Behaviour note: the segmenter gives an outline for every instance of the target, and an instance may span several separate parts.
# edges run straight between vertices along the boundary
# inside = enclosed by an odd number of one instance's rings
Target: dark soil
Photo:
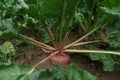
[[[81,68],[90,72],[94,75],[99,77],[100,79],[101,80],[120,80],[120,76],[119,78],[120,72],[120,67],[118,66],[116,66],[114,71],[110,72],[104,72],[102,68],[102,66],[99,62],[91,61],[89,58],[85,57],[75,54],[71,54],[70,57],[71,55],[71,62],[70,60],[69,64],[65,65],[61,65],[64,67],[67,67],[70,63],[73,63],[77,65]],[[43,52],[40,48],[34,47],[34,50],[32,47],[32,50],[29,46],[29,48],[25,47],[21,47],[21,50],[19,47],[20,52],[18,54],[15,58],[16,63],[26,65],[34,65],[40,61],[48,56],[50,55],[48,54]],[[43,63],[43,64],[38,67],[40,68],[53,68],[54,66],[51,62],[50,60],[47,61]]]

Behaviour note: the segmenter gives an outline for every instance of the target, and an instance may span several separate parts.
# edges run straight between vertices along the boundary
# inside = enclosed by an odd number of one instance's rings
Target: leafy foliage
[[[22,33],[24,34],[23,30],[26,29],[30,31],[33,36],[34,34],[34,38],[36,33],[40,35],[41,34],[43,36],[44,40],[44,42],[49,42],[48,37],[45,31],[45,29],[44,31],[42,27],[42,30],[40,26],[42,25],[39,25],[38,20],[41,18],[37,16],[40,16],[38,11],[39,11],[41,10],[37,10],[35,9],[39,9],[40,6],[39,5],[37,6],[35,5],[39,3],[38,2],[37,0],[35,1],[25,1],[29,4],[26,4],[24,0],[10,0],[8,1],[4,0],[0,0],[0,7],[1,5],[0,12],[0,37],[3,38],[19,37],[19,34],[17,33]],[[36,13],[37,15],[34,14]]]
[[[80,3],[78,8],[75,14],[75,21],[78,22],[79,22],[80,27],[80,31],[81,29],[85,31],[83,32],[88,32],[92,30],[93,29],[98,26],[97,23],[99,23],[99,19],[100,21],[102,17],[102,15],[100,19],[99,7],[100,6],[98,6],[101,1],[102,0],[93,0],[91,1],[87,0],[83,0],[85,1],[81,1],[81,3]]]
[[[120,18],[120,3],[119,5],[120,1],[118,0],[113,0],[115,1],[109,0],[96,0],[88,1],[90,0],[85,0],[81,2],[79,6],[77,12],[76,10],[75,18],[76,20],[74,21],[79,22],[80,28],[81,29],[85,30],[84,31],[84,32],[88,32],[97,27],[99,27],[103,28],[105,25],[110,23],[119,18]]]
[[[107,29],[106,33],[109,39],[109,42],[107,43],[109,43],[111,47],[118,49],[120,49],[120,20],[119,20],[117,21],[116,21],[110,25]]]
[[[10,63],[11,62],[11,58],[15,55],[15,50],[13,46],[10,42],[6,42],[1,46],[0,47],[0,58],[1,62],[0,63],[6,63],[6,62]]]
[[[22,0],[17,1],[15,0],[8,0],[10,1],[6,0],[0,0],[0,7],[1,5],[0,12],[0,37],[3,38],[17,37],[17,33],[14,26],[15,23],[14,20],[16,17],[17,15],[18,17],[17,13],[20,9],[24,7],[25,6],[19,6],[22,5],[17,3],[20,3],[18,2]]]
[[[37,69],[30,75],[24,75],[32,68],[28,67],[21,66],[14,64],[10,64],[12,65],[0,65],[0,72],[1,76],[0,74],[0,79],[5,80],[10,80],[8,79],[17,80],[79,80],[77,79],[82,80],[98,80],[98,78],[92,75],[86,71],[81,69],[78,67],[74,65],[70,65],[68,69],[67,70],[59,67],[52,69],[43,69],[45,70],[41,69]]]
[[[3,36],[7,37],[5,36],[9,37],[7,36],[12,37],[17,36],[16,33],[19,32],[20,34],[21,30],[25,29],[23,28],[29,29],[27,28],[29,23],[30,24],[33,26],[33,22],[35,27],[36,23],[38,22],[33,18],[28,16],[29,15],[24,12],[26,11],[30,8],[29,7],[24,1],[25,0],[10,0],[8,1],[4,0],[0,0],[0,7],[1,5],[0,12],[0,33],[4,34],[3,35],[2,38]],[[28,27],[31,28],[31,27],[32,26]],[[35,29],[34,27],[33,29]]]

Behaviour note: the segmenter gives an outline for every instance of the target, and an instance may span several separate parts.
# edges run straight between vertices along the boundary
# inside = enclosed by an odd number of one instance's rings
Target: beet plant
[[[95,8],[97,7],[97,11],[93,11],[93,13],[87,12],[91,15],[86,15],[92,19],[89,21],[82,17],[81,19],[81,14],[83,15],[81,10],[83,10],[83,7],[80,6],[84,3],[83,2],[82,0],[38,0],[33,1],[31,0],[26,0],[25,2],[22,0],[18,0],[20,1],[18,2],[20,3],[14,6],[18,6],[18,12],[21,12],[21,14],[29,16],[26,18],[32,19],[30,20],[35,20],[35,24],[39,24],[40,27],[44,28],[49,38],[52,45],[49,45],[45,43],[35,40],[23,34],[18,32],[15,27],[17,25],[14,23],[14,19],[16,19],[14,16],[14,14],[11,15],[14,17],[6,17],[8,13],[4,13],[6,14],[5,16],[3,12],[0,13],[2,13],[0,21],[1,21],[0,25],[0,36],[1,38],[8,37],[14,37],[20,40],[30,43],[39,47],[46,53],[50,53],[50,55],[46,58],[36,64],[27,74],[31,74],[35,69],[39,65],[46,61],[46,60],[51,59],[51,60],[53,64],[57,63],[66,64],[70,61],[70,57],[68,53],[93,53],[100,54],[102,53],[107,54],[111,54],[120,55],[120,53],[118,52],[110,51],[98,50],[94,50],[76,49],[73,47],[81,46],[98,42],[100,42],[99,40],[87,41],[83,42],[83,40],[96,31],[100,30],[102,28],[107,26],[108,24],[117,19],[120,17],[119,10],[116,10],[118,7],[119,5],[119,1],[115,0],[113,4],[110,0],[98,0],[98,2],[97,6]],[[78,21],[79,21],[81,26],[87,33],[76,40],[68,44],[66,44],[67,41],[69,37],[71,31],[74,27],[73,25],[77,17],[80,17]],[[85,4],[89,3],[91,1],[85,0],[86,3]],[[94,12],[98,12],[98,14],[94,16]],[[79,14],[80,14],[80,16],[75,16]],[[85,18],[87,16],[85,15],[84,15]],[[22,6],[20,5],[24,5],[24,7]],[[15,9],[15,13],[17,12]],[[106,2],[109,1],[110,3]],[[24,2],[20,2],[21,1],[23,1]],[[115,11],[112,10],[114,10],[115,8]],[[93,26],[92,28],[90,27]],[[94,17],[94,21],[93,19]]]

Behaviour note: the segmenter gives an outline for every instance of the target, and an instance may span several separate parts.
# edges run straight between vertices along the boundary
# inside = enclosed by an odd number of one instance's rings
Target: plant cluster
[[[85,40],[87,37],[96,33],[97,33],[97,36],[101,30],[106,29],[106,34],[110,41],[106,42],[112,47],[119,47],[119,36],[115,37],[119,32],[119,30],[117,32],[116,29],[120,29],[118,24],[114,25],[116,30],[110,32],[110,28],[111,30],[114,28],[109,26],[115,22],[113,21],[117,21],[120,17],[120,1],[118,0],[91,0],[93,1],[87,0],[33,0],[8,0],[10,1],[4,0],[0,0],[0,7],[1,5],[0,12],[0,38],[15,38],[25,42],[30,43],[39,47],[46,53],[50,53],[50,55],[46,58],[36,64],[27,74],[32,74],[36,67],[44,62],[50,58],[53,64],[57,63],[66,64],[70,61],[70,57],[68,53],[98,53],[94,55],[89,54],[90,58],[93,60],[97,60],[103,63],[103,66],[109,65],[107,63],[110,61],[112,67],[107,68],[109,69],[104,68],[105,71],[112,71],[113,69],[114,64],[117,64],[113,60],[109,54],[111,54],[120,55],[119,50],[115,51],[111,50],[107,50],[96,48],[86,48],[82,49],[81,46],[88,45],[94,43],[101,43],[105,40],[101,41],[98,37],[97,40],[88,40],[90,39]],[[37,31],[42,33],[40,34],[43,34],[44,38],[46,41],[42,42],[36,40],[25,35],[27,35],[28,34],[23,34],[21,30],[26,27],[31,30],[31,26],[34,30],[40,29]],[[74,24],[78,24],[80,31],[80,32],[84,34],[80,36],[80,38],[68,44],[66,44],[67,40],[68,40],[71,33],[74,28]],[[101,53],[106,55],[97,56],[95,55],[101,54]],[[49,42],[53,45],[48,45],[47,42]],[[106,62],[103,60],[108,60],[108,62]],[[35,36],[37,33],[36,31]],[[73,79],[68,79],[71,80]]]

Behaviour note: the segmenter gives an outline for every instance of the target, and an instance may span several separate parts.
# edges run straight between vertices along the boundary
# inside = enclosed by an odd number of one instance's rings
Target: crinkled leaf
[[[99,54],[95,54],[91,53],[86,55],[86,56],[90,57],[91,60],[98,61],[102,63],[103,65],[103,70],[106,71],[113,71],[114,69],[114,67],[117,63],[113,58],[111,55],[107,54],[101,54],[103,53]],[[91,50],[95,49],[93,50],[98,50],[100,49],[94,46],[90,45],[89,46],[85,46],[82,48],[87,49],[91,49],[89,50],[93,49]]]
[[[13,27],[13,23],[12,23],[11,19],[6,19],[1,22],[2,24],[0,27],[0,37],[3,38],[17,37],[18,33],[16,31]]]
[[[0,48],[1,53],[2,53],[6,55],[10,54],[11,56],[14,55],[15,55],[15,50],[13,46],[10,42],[5,42]]]
[[[107,29],[106,33],[109,39],[109,42],[107,43],[109,43],[111,47],[118,49],[120,49],[120,20],[113,22]]]
[[[24,0],[0,0],[0,11],[2,11],[0,15],[1,15],[3,19],[10,18],[12,17],[12,19],[14,15],[14,18],[17,12],[18,11],[23,8],[27,8],[25,6]],[[23,4],[24,4],[24,5],[23,6]]]
[[[89,73],[86,71],[85,71],[74,65],[70,65],[68,69],[64,69],[59,67],[52,69],[37,69],[30,75],[26,75],[25,77],[25,75],[31,68],[32,67],[27,67],[21,66],[14,64],[10,64],[12,65],[0,65],[0,75],[1,73],[0,78],[2,80],[11,80],[9,79],[16,80],[79,80],[77,79],[82,80],[98,80],[98,78],[94,76],[93,76]]]
[[[21,10],[24,9],[28,9],[27,6],[27,4],[25,4],[24,0],[0,0],[0,32],[2,32],[3,36],[2,37],[6,36],[9,37],[11,37],[9,35],[13,36],[14,36],[13,32],[15,32],[15,30],[13,31],[14,28],[18,30],[16,31],[20,31],[17,29],[19,29],[24,26],[26,26],[26,25],[29,19],[30,20],[32,19],[25,14],[22,14],[25,12]],[[10,34],[8,35],[6,34]]]
[[[89,54],[90,59],[92,60],[101,62],[103,65],[103,70],[106,71],[113,71],[114,69],[114,67],[116,63],[113,58],[109,55],[103,54]]]
[[[12,58],[15,54],[15,50],[13,46],[10,42],[5,42],[4,44],[0,46],[0,60],[2,60],[2,62],[0,62],[1,63],[7,62],[11,62],[11,56]]]

